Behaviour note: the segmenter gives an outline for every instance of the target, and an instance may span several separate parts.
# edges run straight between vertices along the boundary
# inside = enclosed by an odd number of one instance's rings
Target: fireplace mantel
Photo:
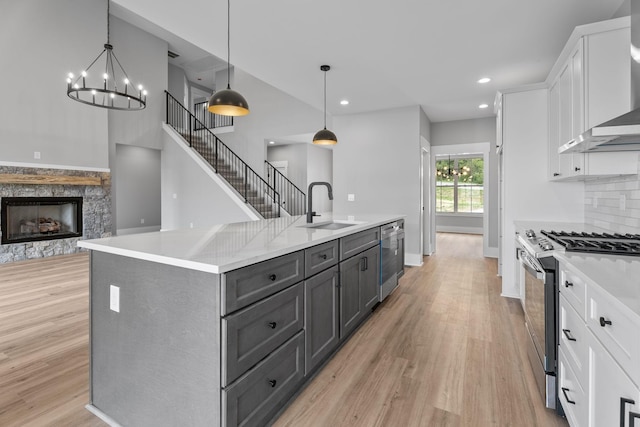
[[[103,179],[99,176],[82,176],[60,175],[42,175],[20,174],[0,174],[0,184],[27,184],[40,185],[69,185],[92,186],[99,186],[103,185]]]

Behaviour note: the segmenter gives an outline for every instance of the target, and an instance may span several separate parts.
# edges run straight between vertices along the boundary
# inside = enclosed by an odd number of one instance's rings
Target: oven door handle
[[[541,271],[529,260],[529,256],[525,253],[521,253],[520,261],[527,272],[528,272],[535,277],[540,280],[544,280],[545,279],[545,275],[543,271]]]

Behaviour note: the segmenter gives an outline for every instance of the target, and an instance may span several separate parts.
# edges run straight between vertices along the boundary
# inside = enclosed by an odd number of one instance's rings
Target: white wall
[[[431,129],[432,146],[453,146],[450,154],[457,152],[454,145],[489,142],[490,146],[488,164],[485,165],[489,173],[488,188],[489,193],[487,210],[488,218],[488,247],[497,250],[499,235],[498,176],[499,156],[495,153],[496,131],[496,122],[494,117],[489,118],[433,123]],[[473,220],[463,217],[456,221],[450,217],[440,219],[439,223],[444,225],[462,227],[471,227]]]
[[[262,174],[264,161],[266,154],[265,139],[276,139],[280,136],[314,133],[320,128],[323,122],[323,112],[267,84],[236,68],[232,82],[232,88],[242,94],[248,102],[251,111],[249,115],[234,118],[234,132],[220,135],[220,139],[234,151],[258,173]]]
[[[228,193],[209,176],[205,170],[197,166],[188,153],[191,149],[184,150],[170,135],[165,134],[163,138],[164,146],[162,153],[162,201],[162,230],[194,227],[198,228],[221,224],[248,221],[256,218],[247,214]]]
[[[185,89],[187,82],[187,78],[185,73],[183,69],[172,64],[168,64],[168,90],[171,95],[186,107],[189,108],[189,101],[188,103],[189,94],[185,93]]]
[[[333,150],[314,145],[306,144],[307,148],[307,157],[306,161],[307,167],[307,186],[313,182],[329,182],[333,187]],[[333,202],[328,197],[326,188],[318,187],[314,187],[312,204],[313,210],[319,213],[324,212],[333,212]],[[303,187],[303,191],[306,193],[307,189]]]
[[[307,179],[307,144],[292,144],[273,146],[267,148],[267,158],[268,162],[287,161],[287,178],[306,193]]]
[[[0,104],[0,161],[104,169],[109,167],[107,135],[107,110],[88,106],[69,99],[66,94],[66,79],[69,72],[78,75],[101,51],[106,40],[106,3],[80,0],[30,0],[26,1],[2,1],[0,17],[0,51],[2,55],[2,64],[0,68],[0,91],[5,101]],[[41,159],[34,159],[35,150],[41,153]]]
[[[339,140],[333,151],[334,212],[342,214],[381,213],[406,214],[405,220],[407,263],[420,264],[422,259],[420,244],[420,152],[420,107],[413,106],[361,114],[334,117],[333,129]],[[346,196],[350,193],[355,194],[355,201],[349,203]]]
[[[159,230],[161,225],[161,150],[117,144],[116,148],[117,190],[115,196],[118,200],[117,208],[118,228],[117,234],[137,231]]]

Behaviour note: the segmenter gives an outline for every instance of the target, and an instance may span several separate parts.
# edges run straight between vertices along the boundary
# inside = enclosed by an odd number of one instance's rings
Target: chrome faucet
[[[329,200],[333,200],[332,187],[330,183],[326,182],[313,182],[309,184],[308,189],[307,198],[308,196],[308,204],[306,222],[312,224],[314,216],[321,216],[312,211],[312,190],[314,186],[319,185],[325,185],[328,189],[328,194]]]

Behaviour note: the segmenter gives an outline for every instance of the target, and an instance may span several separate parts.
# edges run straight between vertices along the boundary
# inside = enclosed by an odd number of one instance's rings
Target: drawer
[[[570,426],[577,427],[587,426],[587,420],[589,412],[589,405],[587,393],[581,385],[562,352],[559,352],[558,363],[558,396],[561,403]]]
[[[379,244],[380,240],[380,228],[372,228],[340,239],[340,261],[347,259],[369,248]]]
[[[561,264],[560,266],[559,291],[573,307],[580,316],[581,318],[585,319],[586,314],[585,305],[586,283],[582,278]]]
[[[571,366],[573,371],[582,387],[586,390],[588,383],[588,359],[587,328],[585,323],[561,293],[559,307],[559,348],[564,354],[567,361]]]
[[[339,250],[339,240],[336,240],[309,248],[304,250],[305,268],[305,278],[310,277],[338,263],[339,257],[338,248]]]
[[[302,282],[222,319],[222,384],[227,385],[257,363],[303,328],[304,324],[304,288]]]
[[[273,417],[280,407],[297,389],[304,376],[304,332],[302,331],[275,351],[267,358],[228,387],[222,390],[222,426],[262,426]]]
[[[589,284],[587,291],[587,325],[594,335],[610,353],[636,385],[640,385],[640,342],[637,337],[640,329],[640,322],[628,312],[627,308],[596,286]]]
[[[223,315],[248,305],[277,292],[303,279],[304,273],[304,252],[300,251],[228,272],[222,276],[222,298],[223,304],[222,311]]]

